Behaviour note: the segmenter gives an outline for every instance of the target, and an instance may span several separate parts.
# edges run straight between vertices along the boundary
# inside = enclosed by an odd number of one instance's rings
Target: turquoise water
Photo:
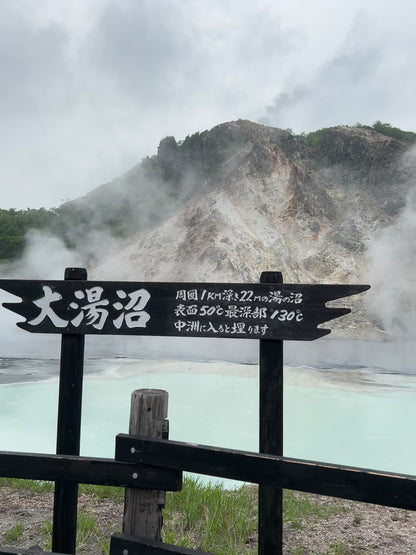
[[[287,396],[285,436],[285,455],[341,464],[416,475],[416,450],[412,437],[416,424],[416,391],[391,390],[367,393],[329,389],[322,387],[293,388],[288,386]]]
[[[286,456],[416,475],[416,448],[412,438],[416,423],[416,385],[413,377],[352,371],[335,372],[301,368],[285,368],[284,451]],[[188,363],[153,361],[131,362],[107,361],[105,374],[87,375],[84,381],[83,416],[81,455],[113,457],[115,434],[128,432],[130,394],[135,388],[159,388],[169,391],[170,439],[255,451],[258,444],[258,379],[256,366],[224,363]],[[0,385],[0,450],[54,453],[55,446],[58,382],[56,378],[46,381]]]

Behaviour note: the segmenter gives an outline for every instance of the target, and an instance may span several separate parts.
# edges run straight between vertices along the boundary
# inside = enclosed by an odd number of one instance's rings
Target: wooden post
[[[275,455],[283,455],[283,340],[260,340],[260,353],[259,434],[259,449],[261,453]],[[282,513],[282,489],[265,486],[259,486],[259,498],[258,551],[259,555],[280,555],[282,551],[282,530],[283,526]],[[283,283],[282,274],[278,272],[263,272],[260,279],[260,283]]]
[[[148,539],[161,541],[162,512],[165,502],[165,493],[157,490],[143,490],[126,488],[123,524],[123,533]],[[131,407],[129,433],[144,438],[167,438],[167,431],[168,421],[166,420],[168,404],[168,392],[161,390],[144,389],[133,391],[131,399]]]
[[[81,417],[85,336],[76,334],[62,334],[61,350],[57,435],[56,454],[79,455],[80,449]],[[52,551],[68,554],[75,554],[76,546],[77,513],[78,491],[78,483],[62,482],[55,482],[52,543]],[[87,280],[87,271],[83,268],[66,268],[64,280]]]

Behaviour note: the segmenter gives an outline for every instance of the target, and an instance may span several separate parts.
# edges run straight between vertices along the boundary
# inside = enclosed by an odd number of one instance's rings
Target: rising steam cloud
[[[8,265],[4,265],[0,267],[0,274],[2,278],[11,277],[21,279],[63,279],[63,275],[65,267],[81,265],[81,257],[74,251],[66,247],[62,240],[57,237],[45,233],[38,230],[31,230],[26,237],[26,245],[22,257],[18,260]]]
[[[26,247],[21,258],[8,265],[0,265],[0,278],[33,279],[63,279],[65,267],[80,265],[81,258],[77,253],[68,249],[60,239],[36,230],[31,230],[26,237]],[[22,318],[0,307],[0,328],[2,336],[1,347],[1,356],[24,357],[57,357],[59,352],[59,337],[40,334],[29,334],[16,327],[16,321],[22,321]],[[17,298],[0,290],[0,305],[4,302],[17,302]]]
[[[372,285],[372,295],[368,296],[369,309],[376,315],[382,328],[389,334],[395,337],[416,338],[416,303],[414,291],[414,283],[416,272],[416,187],[409,192],[406,206],[400,217],[393,225],[382,230],[368,247],[367,256],[368,271],[364,279]]]

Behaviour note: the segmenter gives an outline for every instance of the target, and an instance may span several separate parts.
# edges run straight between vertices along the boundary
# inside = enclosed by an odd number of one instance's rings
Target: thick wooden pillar
[[[81,334],[63,334],[61,344],[60,376],[57,433],[56,454],[79,455],[80,451],[81,417],[85,336]],[[64,482],[55,482],[53,520],[52,551],[67,554],[75,554],[76,546],[78,483]],[[83,268],[66,268],[64,280],[87,280],[87,271]]]
[[[283,340],[260,340],[260,356],[259,443],[259,451],[266,454],[283,455]],[[258,526],[259,540],[258,555],[278,555],[282,553],[282,489],[265,486],[259,486],[259,522]],[[263,272],[260,279],[261,283],[282,283],[282,274],[278,272]]]
[[[147,539],[161,541],[162,517],[162,512],[165,502],[165,492],[157,490],[146,490],[126,488],[123,524],[123,533]],[[144,389],[133,391],[131,399],[131,406],[129,430],[129,434],[145,438],[167,439],[168,431],[167,411],[168,407],[168,392],[161,390]]]

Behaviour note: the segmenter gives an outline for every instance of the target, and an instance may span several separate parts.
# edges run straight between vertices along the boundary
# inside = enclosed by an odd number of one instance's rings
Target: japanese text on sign
[[[301,292],[290,292],[284,296],[280,290],[272,290],[265,294],[257,294],[251,289],[234,290],[230,288],[219,290],[199,289],[179,289],[176,293],[176,299],[177,303],[174,308],[174,315],[177,319],[173,322],[175,327],[180,333],[190,333],[225,334],[233,336],[244,335],[265,336],[269,327],[267,321],[292,322],[303,322],[303,312],[294,306],[292,310],[276,308],[276,305],[301,305],[303,301],[303,296]]]
[[[74,291],[74,299],[69,303],[69,307],[77,312],[76,316],[66,320],[57,315],[52,308],[51,304],[62,299],[62,294],[53,291],[49,286],[43,286],[44,296],[32,302],[41,309],[39,315],[27,323],[34,326],[39,324],[47,318],[58,328],[64,328],[70,323],[76,328],[82,324],[101,330],[109,318],[116,329],[120,329],[123,323],[129,328],[144,328],[151,317],[144,309],[150,298],[149,291],[141,289],[128,293],[121,289],[116,290],[116,294],[119,300],[112,303],[103,296],[104,289],[98,286],[83,290],[79,289]]]
[[[256,294],[252,289],[237,291],[233,289],[225,289],[221,291],[214,291],[203,288],[200,289],[187,289],[178,290],[176,294],[176,299],[184,301],[197,301],[244,302],[249,302],[276,303],[301,304],[303,301],[303,296],[301,292],[289,292],[285,297],[280,290],[271,290],[267,295],[262,295]]]

